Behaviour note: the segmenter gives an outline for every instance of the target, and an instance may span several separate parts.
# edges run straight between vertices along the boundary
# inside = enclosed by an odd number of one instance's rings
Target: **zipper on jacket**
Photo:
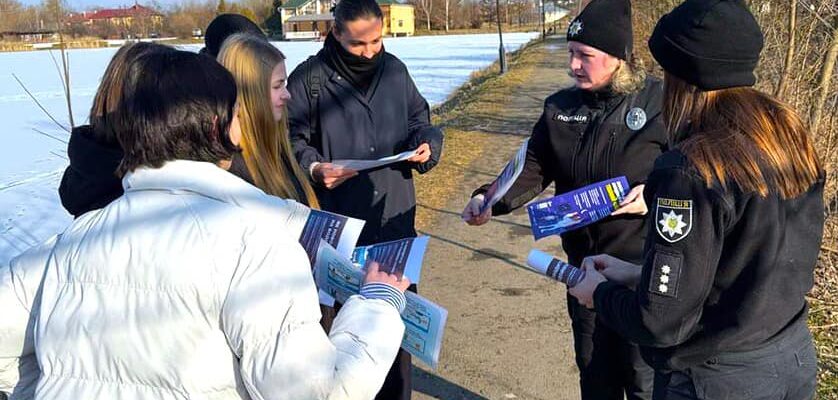
[[[587,167],[585,184],[592,184],[594,177],[594,152],[596,145],[597,138],[599,134],[599,126],[595,126],[589,141],[590,145],[588,149],[587,162]]]
[[[613,157],[617,131],[612,131],[610,135],[607,149],[606,154],[606,174],[608,175],[605,177],[609,179],[614,177],[613,166]]]
[[[584,130],[578,134],[575,146],[572,154],[571,167],[571,174],[576,174],[577,168],[578,154],[581,149],[585,130]]]

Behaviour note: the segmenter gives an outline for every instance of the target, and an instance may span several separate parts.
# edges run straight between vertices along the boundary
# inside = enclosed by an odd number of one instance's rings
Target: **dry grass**
[[[446,102],[433,109],[433,123],[442,126],[446,135],[442,162],[428,174],[419,176],[415,179],[417,198],[422,198],[425,205],[438,209],[445,208],[451,199],[452,189],[462,181],[463,169],[479,158],[486,152],[491,151],[485,144],[491,134],[466,128],[465,119],[477,113],[498,112],[500,106],[510,95],[510,88],[525,82],[532,69],[526,61],[535,56],[537,39],[509,55],[508,62],[510,69],[505,75],[498,75],[498,62],[472,74],[470,80],[451,95]],[[426,207],[417,208],[416,224],[418,230],[426,230],[433,222],[433,212]]]

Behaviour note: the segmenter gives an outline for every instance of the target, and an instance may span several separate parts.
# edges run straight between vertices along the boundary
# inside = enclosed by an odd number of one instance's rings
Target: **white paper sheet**
[[[375,160],[368,160],[346,159],[333,160],[331,164],[336,167],[350,169],[357,171],[361,171],[376,168],[398,162],[404,161],[415,155],[416,155],[416,150],[410,150],[396,155],[385,157]]]

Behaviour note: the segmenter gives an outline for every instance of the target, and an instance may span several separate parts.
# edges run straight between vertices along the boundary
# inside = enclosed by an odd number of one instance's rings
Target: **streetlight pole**
[[[545,19],[546,21],[545,10],[545,0],[540,0],[541,10],[541,19],[542,35],[542,39],[546,39],[546,29],[545,24],[546,26]]]
[[[499,58],[500,74],[505,73],[507,69],[505,53],[505,49],[503,43],[501,23],[500,15],[500,11],[499,0],[495,0],[496,4],[496,19],[498,28],[499,40]]]

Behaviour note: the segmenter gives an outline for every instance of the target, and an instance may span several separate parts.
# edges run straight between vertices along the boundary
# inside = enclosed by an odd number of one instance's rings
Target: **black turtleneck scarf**
[[[382,64],[384,51],[383,44],[381,50],[371,59],[361,56],[357,56],[348,52],[330,32],[327,37],[324,46],[326,53],[326,62],[342,77],[346,79],[357,89],[362,93],[366,95],[378,70]]]

